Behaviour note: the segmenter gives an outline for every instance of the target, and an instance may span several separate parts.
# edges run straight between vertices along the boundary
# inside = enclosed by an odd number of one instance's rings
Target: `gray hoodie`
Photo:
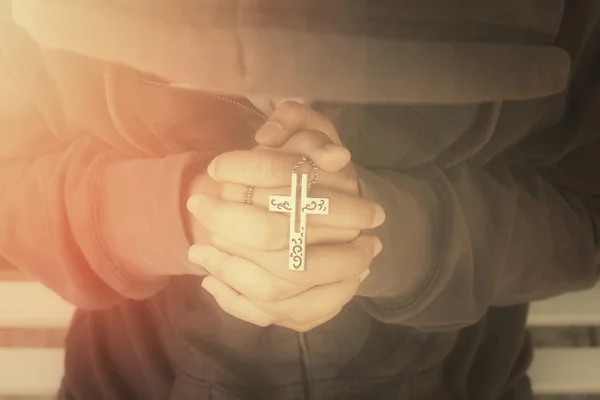
[[[13,3],[15,23],[5,22],[0,42],[4,109],[0,109],[0,258],[27,271],[80,308],[69,333],[62,398],[80,400],[187,399],[343,399],[488,400],[533,398],[525,374],[532,354],[525,330],[527,302],[594,285],[598,277],[599,177],[600,82],[598,77],[599,1],[516,0],[468,0],[304,2],[255,1],[30,0]],[[300,347],[296,333],[277,327],[258,328],[225,315],[199,287],[200,278],[151,276],[131,278],[127,268],[135,264],[159,271],[162,264],[186,266],[187,237],[181,223],[182,188],[193,173],[203,170],[214,154],[243,146],[261,122],[250,112],[202,93],[217,90],[250,107],[241,95],[315,98],[314,108],[333,119],[358,168],[361,194],[385,206],[387,222],[376,230],[384,245],[360,291],[336,318],[306,334],[306,344]],[[153,74],[184,87],[148,84],[141,73]]]

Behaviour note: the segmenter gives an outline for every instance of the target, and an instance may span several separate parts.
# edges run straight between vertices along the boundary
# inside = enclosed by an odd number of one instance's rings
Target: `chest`
[[[337,105],[317,104],[318,110],[333,120],[345,145],[351,150],[354,162],[372,168],[412,169],[427,163],[435,163],[445,168],[466,161],[482,164],[489,162],[510,148],[517,146],[525,139],[555,124],[564,114],[564,93],[556,96],[528,101],[454,105],[397,104],[379,105]]]

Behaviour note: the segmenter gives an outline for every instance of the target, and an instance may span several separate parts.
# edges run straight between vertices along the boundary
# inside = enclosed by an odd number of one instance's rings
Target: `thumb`
[[[331,139],[331,141],[339,145],[343,144],[342,143],[333,123],[328,118],[316,111],[295,101],[287,101],[280,105],[274,112],[269,119],[256,133],[255,138],[258,144],[277,148],[283,146],[293,135],[302,130],[318,130],[322,132]]]
[[[315,130],[303,130],[292,136],[280,149],[283,152],[298,154],[303,154],[315,162],[320,169],[330,172],[336,172],[341,170],[349,164],[351,160],[351,154],[349,150],[343,146],[335,143],[323,132]]]
[[[311,130],[303,130],[292,136],[284,145],[276,150],[290,154],[301,154],[305,155],[318,165],[320,169],[330,172],[338,172],[347,166],[351,160],[351,152],[346,148],[333,142],[330,138],[321,131]],[[273,148],[265,145],[258,145],[252,150],[269,150],[273,151]]]

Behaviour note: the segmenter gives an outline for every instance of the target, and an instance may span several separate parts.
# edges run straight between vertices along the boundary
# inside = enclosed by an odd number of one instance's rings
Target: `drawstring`
[[[315,400],[314,382],[311,369],[312,369],[311,362],[309,346],[304,332],[297,332],[299,349],[301,360],[302,371],[302,375],[305,391],[305,400]]]

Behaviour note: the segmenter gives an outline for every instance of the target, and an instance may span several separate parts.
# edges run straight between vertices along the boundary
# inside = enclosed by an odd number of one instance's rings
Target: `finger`
[[[191,197],[187,205],[189,211],[197,218],[204,228],[213,234],[223,237],[235,243],[260,250],[273,250],[288,249],[289,243],[290,217],[285,215],[268,211],[262,208],[240,203],[228,202],[202,194],[198,194]],[[306,238],[308,244],[325,243],[336,243],[346,239],[351,240],[358,235],[356,230],[334,228],[326,226],[313,226]]]
[[[279,321],[273,316],[261,309],[251,301],[240,294],[226,284],[211,276],[207,276],[204,280],[202,285],[214,298],[224,312],[236,318],[261,327],[266,327],[275,324],[299,332],[306,332],[330,320],[340,313],[343,307],[338,307],[332,312],[317,317],[311,321],[300,323],[293,322],[293,320],[285,320]]]
[[[361,281],[356,277],[341,282],[314,287],[291,298],[275,302],[255,302],[254,304],[266,313],[275,317],[275,321],[286,322],[296,325],[303,326],[320,319],[327,315],[331,314],[349,302],[355,294]]]
[[[290,329],[296,332],[307,332],[329,321],[339,315],[343,308],[343,306],[335,311],[327,315],[309,323],[303,325],[299,325],[287,322],[276,322],[272,324]]]
[[[266,302],[282,300],[296,295],[310,288],[308,286],[284,280],[251,261],[238,256],[229,254],[209,245],[193,245],[188,252],[190,261],[202,266],[213,276],[250,300]]]
[[[334,143],[341,145],[342,143],[333,123],[327,118],[309,107],[304,106],[297,102],[289,101],[281,104],[274,112],[266,123],[257,132],[254,139],[260,144],[272,147],[280,147],[290,139],[296,132],[306,129],[313,129],[321,131],[327,135]]]
[[[313,161],[324,171],[334,172],[338,171],[347,166],[351,160],[351,153],[347,148],[336,144],[323,132],[316,130],[301,130],[293,135],[279,150],[287,153],[307,155]]]
[[[351,153],[347,148],[336,144],[323,132],[316,130],[303,130],[296,133],[282,146],[277,149],[280,151],[296,155],[303,154],[310,158],[321,169],[325,171],[334,172],[339,171],[348,166],[351,160]],[[255,150],[269,150],[269,148],[261,145],[254,147]]]
[[[301,155],[269,150],[238,150],[221,154],[212,160],[207,169],[208,175],[217,182],[227,182],[268,188],[289,186],[292,178],[292,172],[300,159]],[[318,185],[325,186],[347,191],[349,186],[353,185],[353,176],[351,176],[351,169],[346,169],[337,172],[319,171]],[[311,165],[307,163],[298,168],[298,173],[313,173]]]
[[[307,224],[317,226],[326,226],[344,229],[372,229],[382,224],[385,219],[385,213],[382,207],[378,204],[363,197],[351,195],[331,188],[320,186],[311,187],[310,197],[329,199],[329,214],[308,214],[307,219]],[[290,195],[290,187],[274,188],[266,188],[254,187],[252,191],[252,205],[268,210],[271,196],[283,196]],[[241,202],[245,193],[246,185],[223,183],[220,188],[220,198],[228,202]],[[282,215],[289,216],[289,212]]]
[[[267,313],[256,306],[249,300],[224,283],[220,281],[216,278],[208,275],[202,282],[202,287],[213,296],[223,311],[236,318],[261,327],[265,327],[270,325],[276,320],[273,316]]]
[[[374,258],[381,252],[382,246],[381,242],[376,236],[363,234],[356,239],[348,243],[327,245],[309,245],[306,249],[306,257],[307,269],[301,273],[288,269],[289,249],[277,251],[259,251],[232,243],[221,237],[215,236],[211,237],[211,244],[222,251],[250,261],[264,269],[272,275],[284,280],[307,288],[325,284],[333,283],[360,276],[368,270]]]

